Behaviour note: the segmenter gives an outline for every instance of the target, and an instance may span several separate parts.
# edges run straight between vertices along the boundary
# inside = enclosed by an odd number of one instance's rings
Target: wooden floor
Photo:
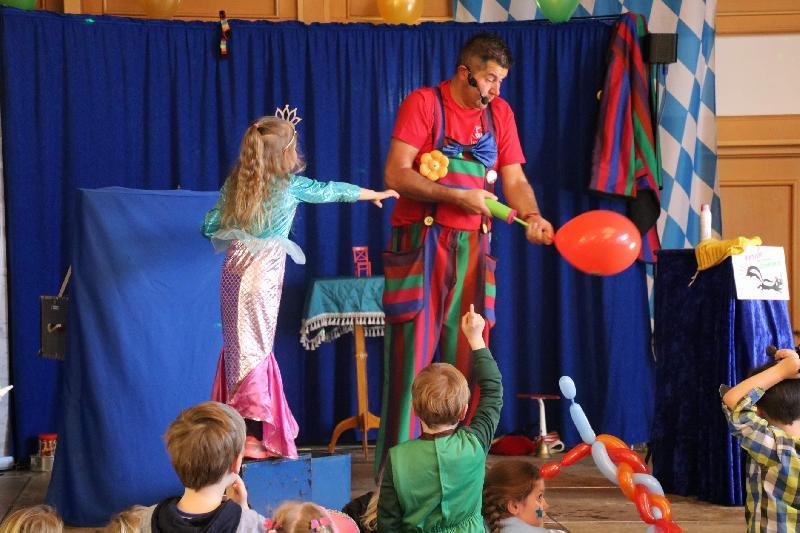
[[[564,469],[559,477],[547,483],[546,495],[550,508],[550,514],[572,533],[587,533],[592,532],[613,533],[644,532],[646,528],[639,518],[635,508],[621,493],[618,487],[612,485],[597,471],[589,456],[572,467]],[[667,495],[672,506],[674,519],[688,532],[728,533],[744,530],[744,512],[742,507],[728,507],[713,505],[690,498]],[[4,516],[11,510],[44,502],[50,474],[24,471],[0,472],[0,516]],[[372,477],[372,456],[365,460],[359,447],[339,447],[338,452],[350,452],[352,456],[352,471],[351,494],[357,496],[374,488]],[[524,459],[541,465],[545,460],[532,457]],[[90,532],[94,529],[68,528],[74,532]],[[490,456],[489,463],[493,463],[504,458]],[[548,527],[557,528],[557,524],[551,523]]]

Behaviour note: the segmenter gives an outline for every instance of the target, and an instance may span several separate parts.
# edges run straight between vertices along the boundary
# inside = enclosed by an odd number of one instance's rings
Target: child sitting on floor
[[[531,463],[523,460],[507,460],[495,464],[487,474],[484,484],[482,511],[489,533],[548,533],[556,531],[543,528],[545,515],[548,508],[544,495],[545,490],[544,481],[540,476],[539,469]]]
[[[404,442],[392,448],[389,452],[380,488],[378,507],[378,531],[396,532],[407,531],[442,531],[483,533],[484,527],[481,512],[481,498],[487,453],[499,420],[502,403],[502,380],[497,365],[483,340],[484,318],[471,308],[462,318],[461,328],[473,352],[474,376],[480,389],[480,399],[469,427],[456,428],[466,416],[470,393],[466,379],[454,366],[444,363],[432,363],[418,374],[412,385],[412,404],[415,414],[420,418],[423,432],[419,439]]]
[[[37,505],[25,508],[12,512],[0,525],[0,533],[63,533],[63,521],[57,512],[51,507],[47,505]]]
[[[145,533],[162,533],[201,531],[265,532],[265,518],[249,508],[247,501],[247,489],[238,474],[242,464],[245,440],[245,421],[234,408],[224,404],[210,401],[185,409],[170,425],[165,436],[167,450],[176,473],[185,489],[182,497],[171,497],[154,506],[147,508],[142,517],[141,531]]]
[[[358,533],[358,527],[354,521],[344,513],[327,509],[311,502],[288,501],[283,503],[274,513],[274,518],[266,520],[267,532],[272,533]]]
[[[748,532],[767,531],[795,531],[800,517],[800,503],[798,499],[797,481],[800,470],[800,454],[797,444],[800,438],[800,356],[792,349],[780,349],[774,354],[775,360],[752,371],[749,377],[730,389],[724,386],[720,388],[724,411],[733,435],[739,439],[740,445],[748,454],[747,465],[748,474],[745,512]]]
[[[108,525],[103,529],[103,533],[138,533],[141,529],[142,519],[148,508],[140,505],[135,505],[118,513],[111,517]]]

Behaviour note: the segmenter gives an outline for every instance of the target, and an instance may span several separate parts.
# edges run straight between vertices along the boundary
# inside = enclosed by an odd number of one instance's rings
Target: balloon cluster
[[[643,521],[650,525],[645,533],[679,533],[684,530],[672,521],[671,507],[658,480],[651,475],[641,458],[622,441],[613,435],[602,435],[596,436],[581,406],[575,401],[576,389],[573,380],[566,375],[559,379],[559,387],[564,397],[572,401],[569,412],[583,442],[568,452],[560,462],[544,464],[540,469],[541,476],[546,479],[556,477],[563,467],[569,466],[591,453],[596,466],[609,481],[619,486],[625,496],[634,503]]]

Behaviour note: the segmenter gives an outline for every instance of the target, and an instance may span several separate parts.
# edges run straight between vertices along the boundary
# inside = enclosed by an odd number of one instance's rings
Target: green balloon
[[[0,0],[0,4],[13,7],[20,9],[27,10],[33,10],[36,6],[36,0]]]
[[[537,0],[537,4],[540,11],[553,23],[560,23],[569,20],[579,3],[579,0]]]

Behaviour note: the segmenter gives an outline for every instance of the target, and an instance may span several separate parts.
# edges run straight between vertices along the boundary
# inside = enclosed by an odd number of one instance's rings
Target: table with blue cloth
[[[368,404],[365,337],[375,337],[384,335],[384,314],[382,306],[384,279],[381,275],[369,277],[347,277],[321,278],[313,280],[307,298],[300,331],[302,345],[309,350],[315,350],[323,342],[332,341],[347,333],[353,333],[355,338],[355,351],[357,382],[358,414],[344,420],[335,426],[328,448],[329,453],[334,453],[336,443],[341,433],[349,429],[359,429],[362,433],[362,446],[365,458],[367,457],[367,432],[371,429],[380,427],[380,418],[369,411]]]
[[[793,339],[786,301],[738,300],[730,257],[718,265],[698,273],[694,283],[689,283],[698,270],[694,250],[662,250],[658,255],[654,289],[655,313],[654,343],[656,360],[655,421],[652,433],[653,470],[666,492],[726,505],[743,505],[745,488],[744,457],[737,440],[730,435],[718,389],[721,384],[732,385],[741,381],[750,368],[767,362],[766,346],[792,347]]]

